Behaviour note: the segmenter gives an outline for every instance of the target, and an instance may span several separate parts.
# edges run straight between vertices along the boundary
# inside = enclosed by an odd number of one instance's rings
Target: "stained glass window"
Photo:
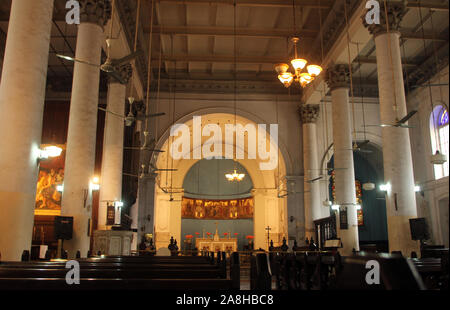
[[[449,155],[449,118],[447,109],[441,105],[437,105],[434,109],[430,117],[430,130],[432,149],[433,155],[438,150],[443,154]],[[445,177],[449,175],[449,165],[448,161],[442,165],[434,165],[435,179],[439,179]]]

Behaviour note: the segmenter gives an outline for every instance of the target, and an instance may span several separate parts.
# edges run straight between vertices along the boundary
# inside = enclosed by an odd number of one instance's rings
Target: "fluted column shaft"
[[[305,219],[305,236],[309,239],[313,236],[315,239],[315,229],[313,221],[319,219],[321,215],[320,208],[320,185],[318,181],[310,181],[319,177],[320,173],[319,169],[318,160],[317,134],[316,123],[319,112],[319,105],[303,105],[300,109],[303,131],[303,147],[304,179],[304,197]]]
[[[0,142],[0,250],[2,260],[20,261],[23,250],[30,250],[31,246],[38,170],[37,160],[41,141],[42,127],[49,48],[53,9],[53,0],[16,0],[12,2],[8,30],[0,89],[0,131],[2,135]]]
[[[359,250],[358,226],[357,222],[356,199],[355,178],[352,145],[352,126],[351,113],[349,99],[349,70],[347,65],[337,65],[327,70],[327,82],[331,90],[334,154],[335,179],[335,187],[336,199],[335,203],[340,205],[339,213],[346,211],[347,217],[347,228],[341,226],[338,216],[338,222],[339,236],[343,244],[342,255],[350,255],[353,249]]]
[[[72,240],[65,241],[64,245],[70,257],[74,257],[78,249],[84,258],[89,250],[90,239],[88,228],[92,213],[92,194],[90,183],[94,175],[97,118],[100,70],[96,67],[77,62],[74,66],[74,72],[70,110],[65,167],[64,190],[62,200],[62,216],[74,216],[73,233]],[[103,25],[109,19],[110,11],[107,5],[109,1],[94,0],[96,1],[82,1],[82,21],[78,28],[76,52],[75,58],[94,64],[100,64],[102,44],[104,42]]]
[[[405,128],[383,127],[382,132],[384,176],[385,183],[390,183],[391,189],[386,192],[386,201],[389,247],[389,251],[402,251],[403,255],[408,255],[413,251],[419,251],[418,241],[411,240],[409,219],[417,217],[417,211],[414,187],[414,178],[409,130]],[[383,3],[380,25],[366,25],[375,38],[380,105],[380,119],[382,124],[395,124],[397,120],[405,116],[407,112],[401,57],[400,42],[400,34],[398,30],[400,22],[406,12],[406,8],[403,3],[388,4],[389,26],[389,33],[387,29]]]

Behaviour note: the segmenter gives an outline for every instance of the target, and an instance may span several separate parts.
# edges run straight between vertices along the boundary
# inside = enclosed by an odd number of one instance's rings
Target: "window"
[[[443,154],[449,155],[449,117],[447,109],[441,105],[437,105],[434,109],[430,117],[430,130],[432,149],[433,155],[438,150]],[[449,176],[449,165],[448,160],[445,164],[441,165],[434,165],[434,169],[435,179],[439,179],[444,177]]]

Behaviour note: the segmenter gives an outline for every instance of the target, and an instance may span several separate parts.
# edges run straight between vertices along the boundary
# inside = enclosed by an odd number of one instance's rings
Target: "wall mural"
[[[362,209],[357,210],[357,214],[358,226],[363,226],[364,224],[363,210],[362,191],[361,184],[359,180],[355,180],[356,198],[356,203],[360,205]],[[334,169],[331,173],[332,183],[332,191],[333,201],[336,201],[335,184],[335,173]]]
[[[63,151],[59,157],[54,158],[50,158],[40,162],[39,175],[37,185],[35,204],[35,215],[60,215],[62,193],[57,191],[57,186],[63,184],[64,172],[65,146],[57,145],[63,149]],[[42,148],[46,146],[42,144]]]
[[[220,219],[224,220],[229,219],[249,219],[253,218],[254,206],[254,201],[253,197],[249,198],[229,200],[217,200],[195,199],[184,197],[182,199],[182,218],[191,219]]]

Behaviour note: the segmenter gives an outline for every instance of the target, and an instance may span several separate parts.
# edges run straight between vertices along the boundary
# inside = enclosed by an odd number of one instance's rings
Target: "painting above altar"
[[[254,206],[254,201],[253,197],[249,198],[229,200],[213,200],[197,199],[182,197],[182,207],[181,214],[182,218],[191,219],[219,219],[223,220],[240,219],[249,219],[253,218]]]

